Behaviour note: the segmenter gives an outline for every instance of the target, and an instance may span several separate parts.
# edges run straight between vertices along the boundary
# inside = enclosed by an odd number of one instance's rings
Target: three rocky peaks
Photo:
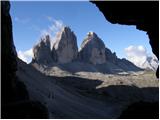
[[[94,64],[101,64],[106,62],[105,51],[105,46],[102,40],[93,32],[89,32],[83,42],[81,46],[80,52],[79,50],[78,52],[77,40],[76,36],[72,30],[68,27],[64,27],[61,31],[57,33],[55,40],[55,41],[52,46],[51,44],[51,40],[49,35],[47,35],[43,38],[41,38],[40,42],[36,45],[34,46],[33,51],[34,54],[33,61],[40,63],[48,64],[53,62],[62,63],[68,63],[77,60]]]
[[[32,62],[32,63],[35,62],[40,64],[44,64],[48,65],[54,63],[62,64],[66,63],[70,63],[75,61],[79,62],[86,63],[94,65],[99,65],[108,63],[115,64],[112,66],[118,66],[122,69],[129,70],[127,69],[135,70],[140,69],[133,64],[125,59],[121,59],[117,58],[116,54],[111,52],[110,49],[106,48],[104,42],[93,32],[89,32],[83,42],[82,42],[80,50],[78,52],[77,40],[76,36],[72,30],[68,27],[64,27],[61,31],[57,33],[54,42],[52,46],[51,43],[51,39],[49,35],[47,35],[43,38],[41,38],[40,42],[36,45],[34,46],[33,51],[34,56]]]

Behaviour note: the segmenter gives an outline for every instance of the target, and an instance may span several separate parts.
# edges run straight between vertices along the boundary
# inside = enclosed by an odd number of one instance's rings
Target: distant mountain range
[[[154,56],[147,57],[145,61],[141,64],[137,65],[139,67],[147,70],[151,70],[156,71],[158,67],[158,65],[159,63],[157,58],[153,55]],[[135,65],[136,65],[136,64],[135,63]]]
[[[128,58],[129,62],[130,61],[138,67],[143,69],[148,70],[156,71],[158,67],[158,63],[159,64],[158,60],[155,55],[152,54],[152,56],[146,56],[148,55],[144,56],[143,57],[141,60],[142,61],[138,60],[138,61],[132,58],[133,59]]]

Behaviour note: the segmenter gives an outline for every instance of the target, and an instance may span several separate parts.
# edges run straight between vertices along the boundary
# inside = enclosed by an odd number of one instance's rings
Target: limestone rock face
[[[87,36],[84,40],[81,46],[81,48],[79,54],[80,59],[85,62],[88,62],[92,64],[102,64],[106,62],[105,51],[105,46],[102,40],[93,32],[89,32],[87,35]]]
[[[71,62],[76,59],[78,54],[77,39],[75,35],[71,30],[69,27],[65,27],[56,35],[56,39],[55,42],[53,46],[56,51],[57,57],[57,62],[60,63],[67,63]]]
[[[33,55],[33,60],[39,63],[48,64],[54,62],[54,60],[52,56],[54,56],[51,54],[55,52],[51,52],[50,46],[51,42],[50,44],[50,38],[48,34],[47,37],[46,35],[43,39],[42,37],[41,40],[38,44],[34,46],[33,51],[34,57]],[[54,49],[51,50],[54,51]],[[54,58],[56,57],[55,55]]]
[[[105,49],[106,60],[111,62],[115,64],[116,64],[116,60],[118,59],[115,52],[113,54],[110,49],[106,48]]]
[[[114,64],[118,67],[124,70],[125,71],[138,71],[143,69],[140,69],[140,68],[136,66],[131,62],[126,59],[123,58],[121,59],[117,57],[115,51],[113,54],[110,49],[106,48],[105,49],[106,60]]]

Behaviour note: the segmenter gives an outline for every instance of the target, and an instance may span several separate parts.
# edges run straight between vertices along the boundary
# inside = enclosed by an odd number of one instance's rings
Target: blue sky
[[[89,31],[93,31],[103,40],[105,44],[112,52],[116,52],[117,56],[121,58],[127,57],[125,49],[131,46],[140,46],[144,47],[147,54],[151,54],[151,48],[149,44],[149,39],[145,32],[137,30],[135,26],[129,26],[109,23],[95,5],[91,3],[83,1],[75,2],[43,2],[45,1],[39,2],[21,2],[11,1],[11,13],[13,28],[13,36],[17,51],[19,51],[22,53],[30,49],[39,41],[40,37],[43,33],[43,31],[47,31],[51,27],[57,22],[64,25],[69,26],[76,35],[78,45],[79,47],[86,35]]]

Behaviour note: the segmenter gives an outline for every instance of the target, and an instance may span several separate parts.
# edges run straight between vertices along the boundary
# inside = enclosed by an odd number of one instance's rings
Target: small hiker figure
[[[52,99],[54,98],[54,96],[52,92],[49,92],[49,98]]]

